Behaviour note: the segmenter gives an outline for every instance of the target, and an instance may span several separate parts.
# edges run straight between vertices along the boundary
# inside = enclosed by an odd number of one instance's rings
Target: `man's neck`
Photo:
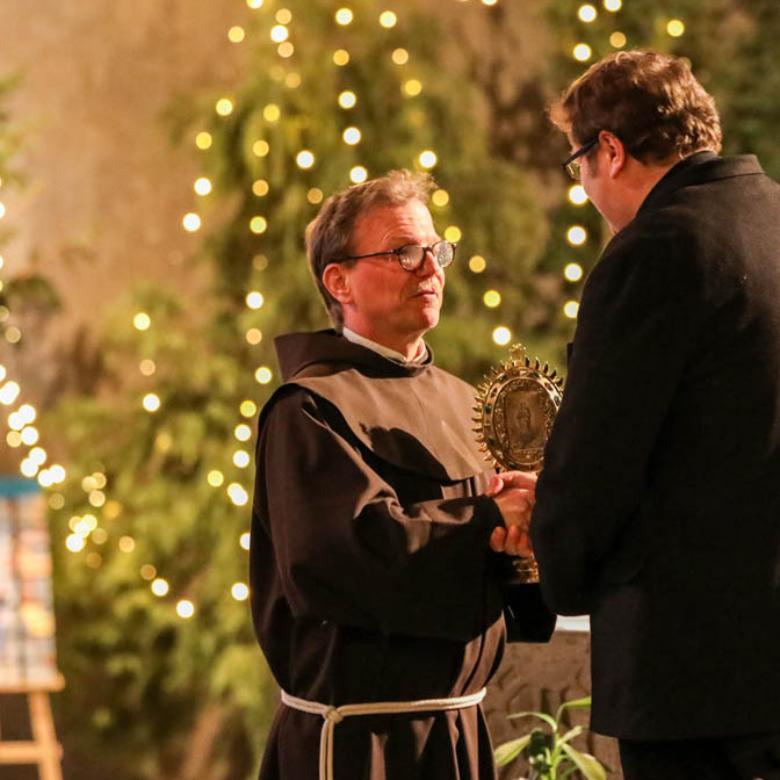
[[[407,363],[418,361],[426,354],[426,348],[421,334],[413,341],[395,340],[352,324],[345,323],[343,328],[345,337],[349,340],[367,347],[379,352],[385,356]]]

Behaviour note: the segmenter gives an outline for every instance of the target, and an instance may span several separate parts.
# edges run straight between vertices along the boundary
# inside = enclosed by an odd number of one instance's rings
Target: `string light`
[[[368,176],[368,170],[363,166],[358,165],[353,167],[350,171],[350,180],[354,183],[361,183],[367,180]]]
[[[484,272],[486,268],[486,262],[485,258],[479,255],[473,255],[469,260],[469,268],[473,273],[478,274]]]
[[[351,126],[345,129],[342,134],[342,137],[345,143],[349,145],[355,145],[359,143],[362,137],[361,131],[357,127]]]
[[[390,11],[385,11],[380,14],[379,21],[380,25],[385,28],[391,28],[395,26],[397,22],[397,16],[394,12]]]
[[[252,291],[247,294],[245,301],[247,305],[250,309],[257,310],[263,306],[264,302],[264,296],[258,291]]]
[[[267,220],[261,216],[257,215],[252,217],[250,221],[250,228],[251,232],[257,235],[264,233],[267,229]]]
[[[249,588],[245,583],[237,582],[232,586],[231,590],[231,594],[235,600],[240,601],[244,601],[248,598],[249,594]]]
[[[436,166],[438,159],[436,154],[431,150],[425,150],[418,155],[418,160],[420,164],[423,168],[430,169]]]
[[[231,483],[227,489],[227,493],[232,503],[236,506],[244,506],[248,503],[249,497],[245,489],[237,483]]]
[[[210,133],[205,131],[200,131],[196,136],[195,142],[198,149],[203,150],[209,149],[212,145],[213,139]]]
[[[188,212],[182,219],[182,225],[187,232],[196,232],[201,226],[201,219],[195,212]]]
[[[148,329],[151,325],[151,318],[147,313],[143,312],[139,312],[134,316],[133,323],[135,328],[140,331],[144,331]]]
[[[605,9],[609,12],[615,13],[621,9],[622,5],[622,0],[604,0],[603,3]]]
[[[289,29],[285,25],[276,25],[271,29],[270,34],[271,40],[276,43],[281,43],[285,41],[289,38]]]
[[[609,40],[611,45],[615,48],[621,48],[625,46],[627,41],[626,36],[621,32],[613,32],[610,36]]]
[[[189,619],[195,614],[195,608],[193,602],[187,599],[181,599],[176,606],[176,611],[179,616],[184,619]]]
[[[234,104],[232,100],[228,98],[220,98],[215,105],[215,110],[217,114],[224,117],[229,115],[233,112]]]
[[[316,187],[315,187],[308,190],[307,195],[307,201],[311,204],[315,205],[321,203],[324,198],[324,194],[322,190]]]
[[[449,195],[446,190],[440,189],[436,189],[431,196],[431,200],[434,205],[441,208],[448,204],[450,199]]]
[[[575,184],[568,189],[568,200],[574,205],[580,206],[585,204],[588,200],[588,197],[583,186],[580,184]]]
[[[159,396],[154,393],[149,393],[144,396],[142,403],[143,407],[147,412],[154,413],[159,410],[161,403]]]
[[[404,65],[408,63],[409,59],[409,54],[407,50],[403,48],[397,48],[391,53],[391,58],[394,64],[399,65]]]
[[[264,3],[264,0],[246,0],[247,4],[250,9],[256,10],[262,7]]]
[[[566,235],[567,241],[573,246],[580,246],[586,242],[587,238],[587,232],[583,226],[575,225],[569,228]]]
[[[270,123],[274,123],[279,120],[281,115],[281,111],[278,105],[274,104],[269,104],[265,106],[263,111],[263,115],[266,121]]]
[[[597,17],[597,10],[592,4],[583,4],[578,11],[578,16],[580,20],[586,23],[592,23]]]
[[[241,43],[245,38],[246,33],[243,27],[237,25],[230,28],[228,32],[228,39],[233,43]]]
[[[250,549],[250,532],[245,532],[241,534],[239,540],[239,544],[245,551]]]
[[[292,20],[292,13],[289,9],[285,8],[280,8],[276,13],[275,17],[277,22],[281,24],[289,24]]]
[[[684,34],[685,30],[685,25],[681,20],[677,19],[672,19],[667,23],[666,30],[668,34],[672,37],[680,37]]]
[[[307,170],[313,167],[315,160],[314,154],[308,150],[301,150],[296,156],[296,164],[302,169]]]
[[[294,52],[294,47],[292,43],[288,41],[285,41],[278,46],[277,51],[280,57],[287,58],[291,57]]]
[[[259,197],[263,197],[268,194],[269,190],[269,186],[268,182],[262,179],[258,179],[253,182],[252,189],[253,194]]]
[[[578,314],[579,306],[578,301],[570,300],[565,303],[563,310],[566,317],[570,319],[576,319]]]
[[[349,90],[345,90],[339,94],[338,99],[338,103],[341,108],[346,109],[350,109],[354,107],[357,102],[357,98],[354,92]]]
[[[259,329],[255,328],[250,328],[246,333],[246,339],[249,344],[253,346],[259,344],[262,340],[262,333]]]
[[[349,53],[343,49],[339,49],[334,52],[332,60],[338,66],[342,67],[348,64],[350,57]]]
[[[409,97],[414,97],[419,95],[422,91],[422,83],[417,79],[409,79],[403,83],[402,90],[405,95]]]
[[[234,435],[237,440],[244,442],[250,439],[252,434],[251,429],[247,424],[241,423],[235,427],[234,431]]]
[[[571,282],[576,282],[582,279],[583,275],[583,268],[579,263],[571,262],[566,265],[564,271],[564,277]]]
[[[267,156],[270,151],[270,146],[268,142],[261,139],[254,142],[252,148],[253,153],[258,157],[263,157]]]
[[[255,377],[256,381],[260,384],[267,384],[271,382],[273,375],[270,369],[266,366],[262,366],[257,369],[255,373]]]
[[[210,194],[212,190],[212,184],[210,180],[206,177],[199,177],[194,183],[193,188],[197,195],[204,196]]]
[[[336,11],[335,16],[336,23],[342,26],[346,26],[350,24],[353,20],[354,16],[352,11],[348,8],[341,8]]]
[[[485,292],[483,296],[483,302],[486,307],[491,308],[497,308],[500,304],[502,299],[500,293],[496,290],[491,289]]]
[[[154,361],[150,359],[145,359],[140,362],[139,367],[141,374],[148,377],[153,375],[156,370],[156,365]]]
[[[249,400],[244,400],[241,404],[239,408],[241,415],[248,418],[252,418],[256,415],[258,410],[257,405],[253,401]]]
[[[167,595],[170,589],[169,583],[165,579],[161,578],[155,578],[152,582],[150,587],[154,595],[160,597]]]
[[[454,225],[450,225],[445,229],[444,234],[444,238],[449,241],[456,243],[460,241],[462,237],[462,232],[459,227]]]
[[[241,468],[245,468],[249,465],[250,461],[250,457],[249,453],[244,450],[237,450],[233,455],[233,462],[236,467]]]
[[[494,343],[500,346],[504,346],[510,342],[512,338],[512,334],[509,328],[505,326],[498,326],[493,330],[492,337]]]
[[[582,62],[586,61],[590,59],[592,55],[592,51],[591,47],[587,44],[583,43],[578,43],[574,48],[572,53],[574,58],[578,61]]]

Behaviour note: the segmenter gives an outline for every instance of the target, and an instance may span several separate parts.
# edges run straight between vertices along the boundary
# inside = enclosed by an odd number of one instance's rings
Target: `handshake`
[[[493,476],[485,494],[494,499],[502,515],[504,526],[495,528],[490,537],[490,546],[492,550],[516,556],[529,557],[533,554],[529,536],[529,530],[535,499],[535,491],[537,476],[534,472],[508,471]]]

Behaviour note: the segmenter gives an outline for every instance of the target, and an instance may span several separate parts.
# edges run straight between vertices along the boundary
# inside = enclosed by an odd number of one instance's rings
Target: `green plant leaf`
[[[574,727],[558,739],[559,744],[568,742],[580,735],[584,731],[583,727],[578,725]]]
[[[567,701],[561,704],[556,712],[556,721],[560,720],[561,715],[565,710],[572,709],[589,708],[591,705],[591,697],[584,697],[579,699]]]
[[[572,761],[587,780],[606,780],[606,771],[602,764],[592,755],[578,751],[569,744],[563,743],[560,748],[566,753],[568,758]]]
[[[548,724],[552,728],[554,732],[557,731],[558,722],[549,715],[545,713],[535,712],[520,712],[508,716],[508,719],[513,720],[525,717],[534,717],[542,720]]]
[[[530,734],[504,743],[498,746],[494,751],[494,759],[497,766],[503,766],[509,763],[517,757],[527,746],[531,738]]]

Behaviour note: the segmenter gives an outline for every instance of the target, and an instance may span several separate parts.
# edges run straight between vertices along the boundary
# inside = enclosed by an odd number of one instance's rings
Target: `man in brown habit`
[[[502,587],[501,558],[488,547],[524,549],[520,529],[528,520],[527,492],[514,486],[491,498],[484,495],[490,475],[468,428],[474,394],[470,386],[436,367],[422,336],[438,323],[446,269],[456,248],[436,234],[426,202],[433,184],[429,177],[398,171],[331,196],[306,232],[311,271],[337,329],[281,336],[276,343],[284,383],[267,404],[260,418],[251,548],[252,609],[257,635],[282,693],[282,704],[273,723],[260,775],[265,780],[381,780],[482,780],[495,777],[491,747],[479,701],[500,660],[507,633],[540,642],[550,637],[555,616],[545,610],[528,615],[528,586]]]
[[[567,164],[615,233],[584,286],[562,405],[546,448],[531,530],[545,598],[560,614],[591,614],[593,730],[618,737],[626,780],[779,780],[780,766],[780,187],[763,172],[755,156],[720,157],[721,129],[715,106],[684,60],[651,52],[617,52],[594,65],[568,89],[551,114],[573,148]]]

